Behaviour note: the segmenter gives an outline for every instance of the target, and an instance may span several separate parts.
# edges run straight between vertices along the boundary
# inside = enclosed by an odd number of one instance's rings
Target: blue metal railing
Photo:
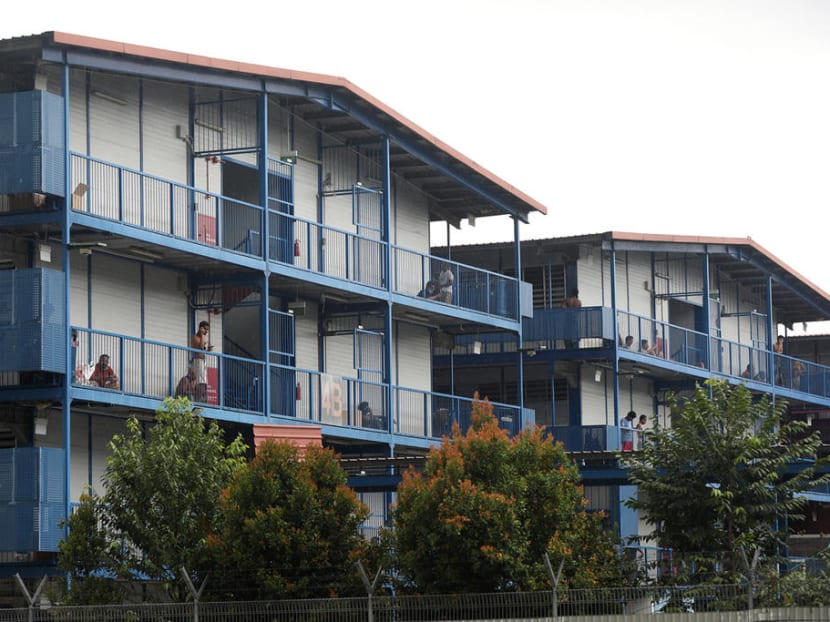
[[[266,406],[263,380],[266,366],[264,362],[143,339],[73,326],[77,344],[73,349],[76,366],[72,383],[75,387],[122,394],[162,399],[175,394],[178,382],[193,366],[194,355],[204,355],[207,379],[206,393],[189,396],[197,403],[250,413],[294,417],[329,425],[361,428],[419,437],[439,437],[450,432],[453,422],[467,430],[474,400],[403,387],[389,387],[380,383],[277,364],[268,365],[271,391],[270,403]],[[521,430],[521,412],[518,406],[491,403],[502,428],[514,434]],[[105,387],[94,369],[102,355],[108,355],[116,381]],[[386,408],[388,390],[393,392],[393,412],[391,418]]]
[[[463,432],[469,428],[474,400],[405,387],[392,386],[392,419],[386,413],[386,393],[390,388],[375,382],[278,365],[271,365],[272,409],[270,414],[296,417],[324,424],[366,428],[410,436],[438,438],[451,432],[453,424],[458,423]],[[500,427],[513,435],[521,430],[521,409],[517,406],[490,402]]]
[[[204,355],[207,381],[204,394],[196,392],[191,396],[194,401],[223,408],[262,414],[264,401],[264,363],[227,354],[205,353],[191,348],[78,327],[72,327],[78,338],[73,357],[76,362],[73,378],[73,386],[90,388],[161,399],[175,394],[179,380],[186,375],[193,365],[194,355]],[[117,380],[108,387],[102,387],[96,377],[95,367],[103,354],[109,355],[110,363]]]
[[[438,291],[435,301],[495,316],[511,319],[518,319],[517,296],[518,280],[483,269],[392,245],[392,268],[393,274],[392,289],[397,293],[413,296],[429,297],[428,282],[432,281],[440,291],[440,276],[443,269],[448,267],[453,276],[452,293]]]
[[[71,206],[74,210],[187,240],[259,257],[261,252],[258,242],[262,219],[262,207],[214,193],[76,153],[70,153],[72,189]]]
[[[367,237],[299,217],[271,210],[269,214],[269,230],[268,258],[272,261],[293,265],[302,269],[378,288],[383,287],[386,281],[385,269],[386,245],[380,240]]]
[[[619,429],[611,425],[572,425],[570,426],[549,426],[546,431],[557,441],[561,441],[567,451],[581,452],[596,451],[616,451],[620,449],[619,438]]]

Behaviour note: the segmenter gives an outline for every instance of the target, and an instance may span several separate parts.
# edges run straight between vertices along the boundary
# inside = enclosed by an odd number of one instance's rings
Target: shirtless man
[[[201,321],[197,331],[193,336],[191,340],[191,348],[197,350],[193,356],[193,370],[195,377],[196,389],[194,393],[194,399],[198,402],[205,402],[207,395],[207,372],[205,356],[203,351],[209,351],[214,348],[209,342],[208,334],[210,326],[207,321]]]

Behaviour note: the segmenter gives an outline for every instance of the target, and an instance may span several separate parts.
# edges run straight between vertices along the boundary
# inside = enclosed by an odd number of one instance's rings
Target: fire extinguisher
[[[295,392],[295,397],[296,401],[301,401],[302,397],[302,393],[301,384],[300,382],[297,382]]]
[[[299,239],[295,239],[294,244],[294,257],[299,257],[300,255],[300,241]]]

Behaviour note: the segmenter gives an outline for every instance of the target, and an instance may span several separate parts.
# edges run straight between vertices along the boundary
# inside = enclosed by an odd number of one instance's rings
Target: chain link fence
[[[445,595],[390,595],[355,598],[318,599],[246,602],[189,602],[185,603],[84,606],[63,606],[32,598],[36,590],[26,595],[32,606],[0,610],[0,622],[137,622],[141,621],[176,622],[291,622],[298,620],[320,622],[405,622],[496,620],[551,620],[566,619],[570,622],[599,617],[603,620],[649,618],[658,613],[666,622],[676,614],[685,614],[679,619],[690,620],[748,622],[752,620],[823,621],[830,620],[830,610],[798,597],[796,592],[784,593],[779,584],[703,585],[688,587],[659,587],[549,590],[540,592],[517,592]]]

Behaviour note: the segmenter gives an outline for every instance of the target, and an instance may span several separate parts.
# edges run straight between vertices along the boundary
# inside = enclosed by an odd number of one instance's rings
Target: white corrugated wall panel
[[[646,253],[628,253],[628,264],[629,286],[627,299],[629,312],[646,317],[651,317],[651,307],[652,295],[650,291],[652,284],[652,275],[650,255]],[[649,289],[645,288],[647,282]]]
[[[395,326],[394,359],[396,363],[393,375],[398,386],[427,392],[431,391],[432,374],[431,357],[431,345],[429,329],[421,326],[399,322]],[[423,399],[421,394],[405,391],[400,394],[399,428],[401,433],[419,435],[425,434],[424,425]]]
[[[186,346],[189,345],[188,310],[188,303],[186,295],[179,285],[181,280],[185,278],[183,273],[146,265],[144,279],[144,295],[145,337],[151,340]]]
[[[353,378],[357,378],[357,371],[354,365],[354,337],[351,333],[345,335],[327,336],[324,343],[325,351],[326,372],[333,375],[342,376]]]
[[[113,436],[126,433],[125,421],[121,419],[94,417],[91,422],[92,428],[92,484],[95,490],[99,492],[103,492],[103,487],[101,480],[105,470],[106,464],[106,459],[109,454],[109,444]]]
[[[140,263],[100,254],[92,254],[92,321],[91,326],[93,329],[139,337],[141,332],[141,310]]]
[[[396,197],[393,207],[394,223],[393,240],[396,245],[427,255],[430,253],[429,238],[428,205],[425,197],[407,184],[398,182]],[[429,261],[421,261],[410,253],[400,252],[393,256],[392,268],[394,272],[393,286],[395,290],[415,294],[423,288],[425,281],[431,278]]]
[[[70,72],[70,134],[69,138],[70,142],[69,147],[72,151],[85,154],[87,150],[87,125],[86,102],[86,72],[82,70],[72,69]]]
[[[92,77],[91,94],[89,98],[89,108],[90,156],[136,170],[140,168],[139,92],[137,79],[95,73]],[[89,190],[93,199],[93,209],[100,215],[115,219],[119,218],[119,192],[128,197],[137,193],[137,178],[127,175],[119,177],[113,168],[96,165],[89,180]],[[140,223],[138,201],[126,200],[121,216],[127,222]],[[100,93],[124,100],[124,105],[117,103],[95,94]]]
[[[313,221],[317,221],[318,165],[300,160],[294,167],[294,193],[295,215]],[[316,133],[302,125],[296,124],[295,129],[294,148],[301,154],[312,159],[317,159],[317,142]]]
[[[189,145],[175,134],[178,125],[184,133],[188,131],[188,94],[186,88],[150,81],[144,83],[143,96],[143,172],[186,185],[188,176]],[[143,178],[144,227],[181,236],[187,235],[187,221],[188,211],[186,202],[180,200],[174,223],[171,223],[171,189],[169,185],[152,178]],[[181,197],[183,193],[177,192],[173,196]]]
[[[78,413],[74,410],[71,414],[71,433],[70,437],[71,457],[70,482],[70,497],[72,501],[78,501],[81,495],[89,484],[89,474],[90,462],[95,460],[89,445],[89,423],[90,415]],[[93,480],[93,490],[97,493],[104,493],[98,481]]]
[[[602,381],[598,383],[594,380],[595,368],[584,364],[580,370],[581,416],[581,425],[613,425],[613,395],[611,389],[610,380],[607,373],[603,369]]]
[[[138,79],[128,78],[106,74],[97,73],[92,75],[92,87],[89,99],[89,115],[90,149],[92,157],[113,162],[138,170],[141,164],[139,145],[138,90]],[[96,93],[112,96],[125,101],[123,105],[96,95]]]
[[[584,306],[600,306],[603,302],[602,276],[601,253],[599,248],[585,247],[580,248],[580,256],[577,263],[577,276],[579,296]]]
[[[303,369],[317,370],[319,361],[318,344],[318,319],[319,307],[318,303],[307,301],[306,306],[306,314],[295,318],[295,354],[296,366]]]
[[[394,244],[423,253],[429,253],[429,224],[428,203],[425,196],[407,183],[397,182],[395,186],[395,193],[392,210],[394,226],[392,237]]]
[[[176,129],[179,125],[185,133],[188,129],[188,93],[186,88],[157,82],[147,81],[143,88],[143,124],[144,172],[183,184],[187,183],[187,172],[188,146],[185,141],[177,137]]]
[[[183,346],[189,346],[188,313],[188,304],[184,293],[178,287],[179,278],[184,276],[174,271],[161,269],[153,266],[146,266],[144,280],[144,337],[151,341]],[[178,350],[170,352],[167,348],[155,345],[148,345],[144,352],[145,386],[148,392],[155,395],[162,395],[168,392],[178,379],[186,374],[190,356],[186,351]]]
[[[77,326],[88,327],[89,312],[88,297],[88,274],[89,262],[88,257],[82,256],[75,252],[73,252],[70,258],[70,323]]]
[[[91,318],[91,328],[97,331],[139,337],[141,333],[141,308],[140,263],[94,253],[92,257]],[[82,338],[79,348],[80,355],[96,361],[102,354],[110,354],[111,364],[123,387],[131,391],[136,391],[140,388],[141,370],[141,361],[138,355],[136,342],[107,335],[92,335],[89,344]]]

